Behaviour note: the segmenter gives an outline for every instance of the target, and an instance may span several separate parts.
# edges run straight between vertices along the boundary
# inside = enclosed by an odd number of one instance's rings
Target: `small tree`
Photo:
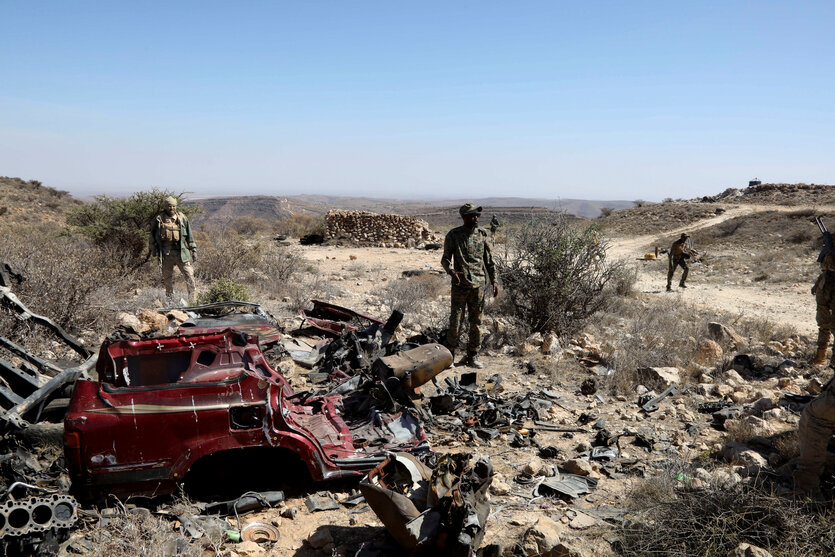
[[[225,278],[221,278],[214,281],[210,286],[209,290],[199,295],[199,303],[204,304],[233,301],[242,301],[244,302],[249,300],[249,291],[245,286],[232,279]]]
[[[67,220],[69,225],[76,231],[90,238],[118,261],[125,271],[136,268],[148,260],[148,243],[150,227],[154,216],[164,209],[164,199],[169,196],[180,197],[167,190],[155,188],[150,191],[138,192],[126,198],[116,198],[103,195],[94,197],[94,202],[71,208]],[[199,207],[180,207],[179,210],[188,216],[199,212]]]
[[[601,237],[597,225],[581,226],[572,223],[562,214],[555,218],[532,220],[509,233],[506,247],[496,258],[497,271],[503,285],[505,310],[538,332],[553,331],[560,335],[568,335],[578,330],[589,316],[601,309],[605,302],[604,287],[619,275],[621,263],[609,264],[606,260],[606,243]]]

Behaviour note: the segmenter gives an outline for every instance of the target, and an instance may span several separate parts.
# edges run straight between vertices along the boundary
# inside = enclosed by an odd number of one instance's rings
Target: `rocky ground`
[[[433,450],[443,453],[467,452],[489,457],[496,473],[490,490],[491,510],[483,546],[496,546],[493,554],[600,556],[628,553],[622,542],[623,527],[640,514],[638,493],[655,478],[665,478],[671,485],[693,491],[758,485],[781,497],[789,491],[790,460],[798,454],[795,432],[804,395],[817,394],[830,372],[808,364],[813,349],[814,305],[807,281],[754,281],[746,269],[745,253],[727,246],[713,250],[703,264],[693,264],[687,290],[665,293],[666,259],[638,261],[656,245],[665,246],[682,231],[697,232],[764,210],[757,205],[699,204],[697,212],[673,228],[645,227],[646,235],[617,234],[609,237],[609,258],[626,259],[636,272],[635,290],[615,300],[575,338],[558,340],[540,335],[520,336],[489,310],[484,328],[493,336],[476,383],[483,388],[496,373],[501,377],[501,399],[530,396],[537,400],[538,419],[518,423],[489,440],[452,421],[428,426]],[[234,543],[220,535],[176,542],[180,525],[171,509],[192,504],[186,499],[165,503],[161,514],[114,510],[117,517],[88,510],[61,554],[117,555],[118,539],[127,556],[130,536],[165,555],[355,555],[360,548],[385,542],[384,526],[369,508],[340,505],[335,510],[310,511],[304,502],[313,492],[330,493],[339,501],[348,497],[356,485],[342,483],[318,485],[289,496],[278,508],[240,516],[240,526],[257,521],[278,527],[279,540],[265,543]],[[434,274],[440,267],[439,251],[327,246],[287,246],[305,260],[308,289],[330,301],[384,319],[400,302],[409,304],[400,334],[405,337],[444,323],[449,301],[445,277]],[[536,491],[537,485],[560,469],[596,480],[596,489],[576,498],[546,496]],[[286,297],[260,300],[290,331],[298,322],[293,312],[299,301]],[[32,467],[50,467],[57,453],[55,435],[45,435],[30,443],[45,449]],[[304,367],[283,366],[296,389],[310,387]],[[813,259],[801,260],[811,248],[783,263],[805,265],[803,277],[814,275]],[[640,406],[672,386],[676,389],[650,413]],[[438,384],[473,370],[453,366],[438,377]],[[734,260],[718,277],[709,264],[724,259]],[[429,398],[437,387],[428,383],[422,393]],[[403,271],[421,272],[418,277],[403,280]],[[820,551],[781,554],[827,554],[823,544]],[[769,208],[780,212],[798,208]]]

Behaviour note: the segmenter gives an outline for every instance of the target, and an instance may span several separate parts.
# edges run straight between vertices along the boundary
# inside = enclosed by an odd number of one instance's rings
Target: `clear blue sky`
[[[835,2],[522,2],[174,1],[170,2],[0,1],[0,174],[31,179],[78,194],[101,192],[117,195],[155,186],[202,195],[264,193],[280,195],[303,192],[412,198],[502,195],[526,197],[653,200],[713,194],[756,177],[768,182],[835,183]]]

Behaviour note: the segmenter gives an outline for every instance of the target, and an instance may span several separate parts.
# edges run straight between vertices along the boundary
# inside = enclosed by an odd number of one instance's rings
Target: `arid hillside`
[[[600,219],[543,223],[548,210],[531,212],[495,236],[500,290],[486,301],[481,352],[484,370],[451,366],[400,403],[422,421],[431,450],[440,457],[465,453],[489,459],[493,470],[481,554],[509,556],[554,555],[580,557],[671,555],[825,556],[835,553],[835,524],[831,510],[835,487],[835,468],[823,476],[824,506],[793,497],[791,476],[798,452],[797,425],[802,408],[831,376],[831,369],[810,364],[815,348],[814,298],[809,294],[821,237],[810,217],[820,215],[835,228],[835,208],[819,203],[805,204],[806,188],[773,189],[780,203],[748,202],[721,194],[708,201],[655,203],[616,211]],[[320,299],[384,321],[397,309],[404,314],[394,340],[420,343],[439,338],[449,319],[450,282],[440,270],[440,252],[423,249],[300,244],[295,236],[279,243],[271,231],[243,228],[216,235],[198,223],[197,287],[205,302],[230,293],[258,303],[274,318],[287,349],[271,352],[267,362],[284,376],[301,400],[329,391],[348,376],[368,377],[354,351],[375,345],[346,334],[328,344],[321,333],[304,327],[298,312]],[[108,499],[97,506],[85,504],[77,522],[58,536],[56,555],[118,556],[142,553],[234,557],[249,555],[308,557],[403,554],[377,515],[356,493],[357,478],[315,484],[281,466],[254,467],[248,458],[225,460],[213,479],[174,497]],[[13,226],[0,245],[0,258],[27,279],[12,286],[20,301],[54,318],[95,351],[107,335],[152,339],[168,334],[177,318],[156,310],[167,304],[154,263],[133,268],[73,231],[32,238]],[[0,437],[0,492],[17,480],[66,493],[69,481],[62,454],[61,419],[42,422]],[[284,502],[218,521],[204,511],[232,481],[245,492],[249,480],[286,492]],[[6,309],[0,311],[0,334],[49,362],[78,362],[81,358]],[[667,260],[663,251],[685,230],[700,255],[692,260],[686,288],[665,292]],[[601,288],[580,301],[594,308],[586,317],[578,304],[557,316],[562,334],[520,317],[554,310],[554,299],[576,295],[590,284]],[[236,541],[243,528],[252,524],[279,532],[275,539]],[[520,315],[511,302],[522,288],[540,304]],[[218,205],[215,214],[253,216],[232,197]],[[262,199],[264,220],[299,208]],[[24,370],[33,368],[19,354],[0,347],[0,358]],[[576,272],[562,273],[576,259],[555,257],[588,249]],[[538,264],[547,272],[529,283],[518,279]],[[52,196],[25,182],[15,182],[20,192]],[[42,201],[19,193],[10,209]],[[62,204],[43,219],[61,223]],[[138,429],[136,438],[153,439],[156,429]],[[512,268],[518,250],[531,256]],[[186,295],[177,274],[175,299]],[[551,234],[556,228],[566,232],[557,242]],[[658,246],[659,259],[643,258]],[[305,358],[314,352],[322,357],[316,364]],[[756,546],[761,553],[746,553],[745,544]]]
[[[47,187],[35,180],[25,181],[19,178],[5,177],[0,176],[0,227],[35,225],[39,228],[44,223],[64,224],[66,209],[81,202],[72,198],[67,192]]]

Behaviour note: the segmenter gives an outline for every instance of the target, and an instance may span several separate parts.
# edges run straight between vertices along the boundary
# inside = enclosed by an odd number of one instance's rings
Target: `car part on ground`
[[[369,505],[395,540],[408,552],[413,553],[422,550],[431,550],[439,555],[466,556],[473,555],[484,537],[484,528],[490,509],[487,491],[493,479],[492,465],[486,457],[474,461],[470,454],[438,455],[430,466],[409,454],[395,454],[370,472],[360,483],[360,489]]]
[[[280,340],[281,331],[275,319],[257,303],[233,301],[178,308],[159,309],[159,313],[166,313],[172,310],[179,310],[185,312],[190,318],[179,325],[179,333],[184,334],[203,332],[217,331],[227,328],[231,328],[258,337],[262,351],[268,350]]]
[[[0,504],[0,538],[20,537],[43,532],[54,529],[68,529],[78,520],[77,510],[79,506],[72,496],[59,494],[46,489],[16,481],[8,489],[5,497],[6,501]],[[15,489],[23,487],[29,490],[43,492],[38,496],[23,498],[15,498],[12,494]]]

